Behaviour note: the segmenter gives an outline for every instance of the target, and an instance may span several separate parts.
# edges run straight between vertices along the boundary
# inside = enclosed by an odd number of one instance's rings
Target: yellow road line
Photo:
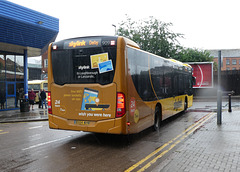
[[[192,133],[202,125],[209,119],[213,116],[213,113],[210,113],[208,114],[195,123],[193,124],[176,137],[163,145],[147,156],[143,159],[138,162],[126,170],[124,171],[126,172],[130,172],[132,171],[140,165],[144,163],[146,161],[154,156],[154,155],[158,153],[166,147],[173,143],[170,147],[170,148],[166,150],[160,154],[155,158],[144,166],[144,167],[139,170],[140,171],[144,170],[151,166],[151,164],[155,163],[157,159],[161,158],[164,155],[168,152],[184,139],[189,135]],[[172,142],[176,142],[174,143]]]
[[[0,135],[10,133],[8,132],[0,132]]]
[[[195,131],[206,122],[213,116],[213,114],[207,118],[203,121],[193,128],[188,132],[184,135],[177,141],[172,145],[171,144],[170,148],[158,155],[158,156],[148,163],[143,167],[139,170],[137,171],[140,172],[144,171],[148,168],[153,164],[164,155],[172,149],[179,143],[182,141],[188,136]]]

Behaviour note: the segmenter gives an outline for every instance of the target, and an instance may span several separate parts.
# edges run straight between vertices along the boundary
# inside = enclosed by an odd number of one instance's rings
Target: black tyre
[[[184,111],[186,111],[188,107],[188,103],[187,98],[185,98],[184,107]]]
[[[161,111],[160,107],[157,106],[155,109],[154,125],[153,127],[154,131],[158,131],[161,125],[162,118],[161,115]]]

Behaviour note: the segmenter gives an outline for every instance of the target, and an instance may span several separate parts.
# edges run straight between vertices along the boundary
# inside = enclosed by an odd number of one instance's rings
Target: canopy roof
[[[1,0],[0,3],[0,51],[14,53],[19,54],[23,54],[25,48],[28,50],[28,57],[38,56],[44,53],[47,49],[48,44],[54,41],[59,31],[59,19],[55,18],[39,12],[30,9],[13,3],[5,0]]]

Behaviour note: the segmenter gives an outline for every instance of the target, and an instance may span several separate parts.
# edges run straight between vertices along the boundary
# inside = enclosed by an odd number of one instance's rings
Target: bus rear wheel
[[[184,107],[184,111],[186,111],[188,107],[188,103],[187,98],[185,98]]]
[[[158,105],[155,109],[154,123],[153,127],[154,131],[158,131],[160,128],[162,119],[161,116],[161,110],[159,106]]]

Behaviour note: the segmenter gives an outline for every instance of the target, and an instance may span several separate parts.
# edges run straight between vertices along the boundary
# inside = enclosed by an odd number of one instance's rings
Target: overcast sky
[[[60,19],[59,20],[60,26],[57,40],[81,36],[100,35],[114,35],[115,31],[112,25],[113,24],[117,25],[122,21],[126,19],[125,14],[128,14],[133,20],[146,19],[150,16],[152,16],[164,22],[169,22],[173,23],[173,27],[170,28],[174,33],[183,33],[185,38],[179,40],[181,44],[186,47],[205,49],[231,49],[240,48],[240,1],[238,0],[143,0],[122,0],[118,1],[110,0],[32,0],[8,0],[15,3],[52,16]]]

